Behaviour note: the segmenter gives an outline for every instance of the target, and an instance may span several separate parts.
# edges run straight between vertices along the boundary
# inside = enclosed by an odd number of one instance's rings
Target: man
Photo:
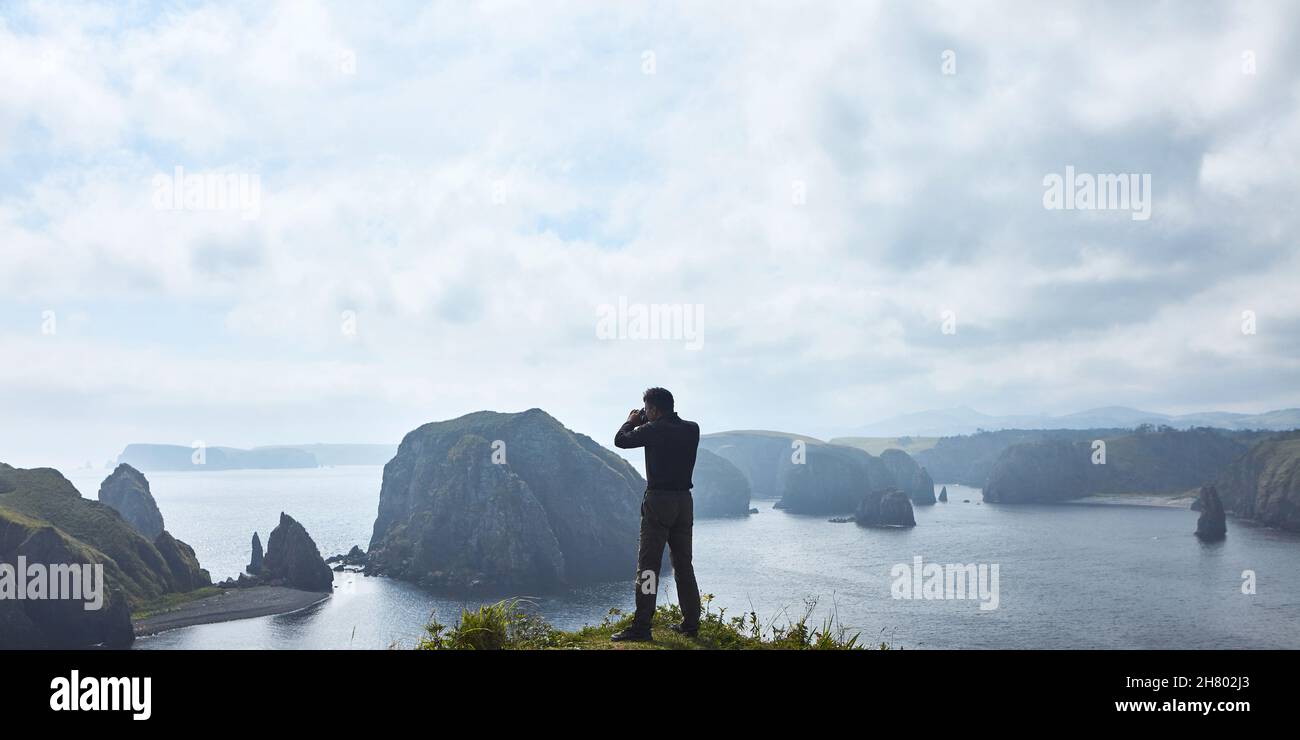
[[[668,628],[682,634],[696,636],[699,623],[700,599],[692,564],[692,528],[693,522],[692,477],[700,434],[698,424],[683,419],[675,412],[673,395],[664,388],[647,389],[643,395],[644,409],[633,409],[615,437],[615,446],[622,449],[645,448],[645,465],[648,484],[641,507],[641,521],[635,597],[636,611],[632,626],[612,636],[612,641],[652,641],[651,625],[654,612],[664,545],[668,544],[683,621]]]

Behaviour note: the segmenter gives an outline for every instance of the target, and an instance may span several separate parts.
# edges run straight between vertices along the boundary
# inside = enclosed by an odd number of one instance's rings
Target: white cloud
[[[1271,327],[1298,327],[1300,310],[1277,281],[1295,258],[1295,150],[1300,134],[1295,7],[1281,2],[1205,8],[1178,17],[1121,4],[756,5],[738,17],[726,4],[654,5],[587,3],[545,8],[511,2],[405,8],[296,2],[165,8],[15,6],[0,26],[0,283],[8,340],[25,362],[6,369],[0,395],[31,426],[52,403],[62,424],[76,424],[109,400],[120,425],[95,420],[92,443],[118,447],[143,429],[129,409],[148,406],[150,429],[175,431],[218,418],[230,444],[395,437],[408,425],[478,408],[543,407],[599,439],[644,385],[667,384],[713,429],[743,425],[821,432],[921,408],[966,404],[992,412],[1054,410],[1118,403],[1156,408],[1297,404],[1292,336],[1268,338],[1243,356],[1216,332],[1247,295],[1269,313]],[[1152,220],[1041,209],[1041,178],[1070,164],[1089,171],[1152,172],[1157,192]],[[257,173],[262,186],[260,217],[153,210],[150,179],[175,167]],[[705,304],[704,347],[596,341],[596,306],[618,300]],[[36,335],[32,315],[47,307],[89,313],[75,352]],[[1251,398],[1223,388],[1223,354],[1242,375],[1260,379]],[[375,418],[339,417],[339,404],[373,405]],[[57,454],[7,432],[0,447]],[[939,334],[941,310],[957,311],[958,335]],[[940,74],[943,50],[957,51],[957,75]],[[357,312],[356,337],[339,332],[342,312]],[[1255,76],[1241,73],[1243,48],[1260,60]],[[643,51],[654,50],[655,75],[642,73]],[[259,412],[284,407],[294,414],[268,421]],[[791,202],[796,182],[806,187],[806,203]]]

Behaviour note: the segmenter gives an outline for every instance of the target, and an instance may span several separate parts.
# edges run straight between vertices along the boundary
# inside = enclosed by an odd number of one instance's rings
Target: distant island
[[[231,470],[244,469],[296,469],[346,465],[383,465],[393,458],[397,450],[396,445],[371,444],[314,444],[258,447],[250,449],[223,447],[207,447],[200,450],[193,447],[177,445],[133,443],[127,446],[117,460],[118,464],[128,464],[141,471]]]

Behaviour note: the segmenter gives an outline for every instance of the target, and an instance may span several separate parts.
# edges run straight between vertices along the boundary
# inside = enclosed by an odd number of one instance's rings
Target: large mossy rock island
[[[705,449],[698,449],[693,478],[693,514],[698,518],[747,516],[750,512],[751,488],[746,478],[736,466],[724,458]]]
[[[911,527],[916,525],[911,498],[905,493],[897,489],[884,489],[867,493],[862,499],[854,515],[855,522],[861,526],[888,527]]]
[[[646,483],[627,461],[584,435],[573,432],[539,408],[517,413],[477,412],[452,420],[427,424],[406,435],[393,459],[385,466],[378,513],[370,544],[366,573],[391,576],[446,590],[541,593],[583,583],[628,579],[634,563],[639,530],[639,505]]]
[[[15,565],[20,555],[30,564],[102,564],[105,581],[102,609],[85,611],[83,601],[0,599],[0,648],[82,648],[96,645],[126,647],[135,639],[130,618],[132,610],[163,596],[212,584],[209,575],[200,566],[191,548],[164,531],[151,541],[108,504],[83,498],[71,483],[54,469],[19,469],[0,463],[0,562]]]

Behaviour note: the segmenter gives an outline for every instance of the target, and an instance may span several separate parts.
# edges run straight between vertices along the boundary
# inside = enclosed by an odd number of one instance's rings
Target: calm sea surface
[[[916,508],[917,527],[909,530],[866,529],[772,509],[770,500],[753,502],[762,512],[742,520],[697,520],[695,527],[695,561],[699,586],[731,614],[755,608],[765,621],[785,622],[813,604],[817,623],[831,615],[868,639],[911,648],[1300,648],[1300,537],[1230,520],[1227,542],[1204,546],[1193,535],[1197,514],[1186,510],[1121,506],[1001,506],[982,504],[979,490],[949,484],[950,503]],[[192,545],[215,581],[237,574],[248,560],[251,534],[258,530],[264,542],[283,510],[303,523],[326,556],[368,543],[379,500],[381,466],[298,470],[147,473],[169,532]],[[371,649],[414,644],[431,613],[451,623],[465,602],[392,580],[339,573],[333,597],[321,605],[293,614],[187,628],[136,641],[137,649],[282,648]],[[978,599],[894,599],[891,569],[918,556],[926,563],[998,565],[998,608],[981,611]],[[600,622],[610,607],[632,608],[631,562],[628,582],[581,588],[562,595],[536,598],[537,607],[554,625],[568,629]],[[107,470],[83,470],[68,475],[85,497],[94,498]],[[1244,571],[1254,572],[1256,594],[1242,594]],[[660,593],[676,594],[669,578]]]

